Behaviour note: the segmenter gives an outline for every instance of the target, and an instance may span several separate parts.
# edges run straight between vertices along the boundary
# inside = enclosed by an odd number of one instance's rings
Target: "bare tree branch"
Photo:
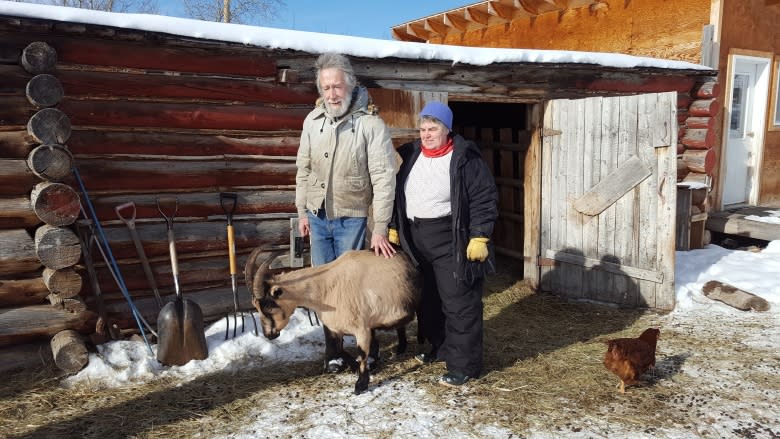
[[[188,16],[194,18],[206,21],[215,21],[248,24],[259,24],[277,17],[286,6],[285,0],[183,0],[184,9]]]
[[[13,0],[11,1],[21,2],[62,6],[111,12],[128,12],[147,13],[152,14],[159,13],[159,7],[156,0]]]

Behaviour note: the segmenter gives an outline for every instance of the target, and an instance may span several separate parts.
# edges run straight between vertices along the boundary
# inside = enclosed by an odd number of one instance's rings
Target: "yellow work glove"
[[[487,243],[489,240],[488,238],[480,237],[470,238],[466,251],[467,258],[471,261],[478,261],[483,262],[488,257],[489,253]]]
[[[389,228],[388,231],[388,239],[392,244],[396,245],[400,245],[400,239],[397,230],[393,228]]]

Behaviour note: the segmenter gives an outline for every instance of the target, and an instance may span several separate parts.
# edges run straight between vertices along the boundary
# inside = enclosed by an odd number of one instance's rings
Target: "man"
[[[320,96],[315,107],[305,118],[297,157],[296,202],[301,237],[310,235],[312,265],[317,266],[333,261],[346,251],[363,248],[366,238],[369,206],[373,206],[370,245],[376,255],[391,257],[396,251],[387,239],[387,227],[392,215],[395,187],[395,153],[389,132],[381,118],[369,109],[369,97],[366,89],[358,84],[352,67],[346,56],[326,52],[315,62],[317,86]],[[329,373],[339,373],[348,367],[349,357],[344,353],[342,339],[324,326],[326,353],[324,369]],[[369,357],[369,363],[376,359]]]

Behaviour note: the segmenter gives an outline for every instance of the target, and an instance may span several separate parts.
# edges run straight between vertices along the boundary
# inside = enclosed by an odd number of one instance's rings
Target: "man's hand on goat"
[[[372,235],[370,248],[373,249],[376,255],[379,256],[380,254],[387,258],[393,257],[396,252],[395,248],[394,248],[386,236],[373,233]]]
[[[478,261],[483,262],[487,258],[489,253],[487,243],[489,240],[488,238],[480,237],[475,237],[470,240],[466,249],[467,257],[470,261]]]

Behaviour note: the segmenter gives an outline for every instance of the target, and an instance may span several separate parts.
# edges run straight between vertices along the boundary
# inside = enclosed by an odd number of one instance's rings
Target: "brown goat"
[[[331,263],[274,275],[268,274],[268,268],[275,255],[264,261],[253,275],[257,249],[249,258],[245,272],[249,289],[253,296],[252,303],[259,312],[264,335],[274,340],[287,325],[291,316],[297,307],[305,307],[316,311],[322,321],[335,335],[354,335],[359,349],[358,376],[354,391],[358,394],[368,389],[369,377],[367,359],[372,341],[372,330],[377,329],[395,329],[403,327],[413,319],[420,299],[421,285],[421,275],[405,253],[400,252],[391,258],[378,257],[370,250],[348,251]]]

